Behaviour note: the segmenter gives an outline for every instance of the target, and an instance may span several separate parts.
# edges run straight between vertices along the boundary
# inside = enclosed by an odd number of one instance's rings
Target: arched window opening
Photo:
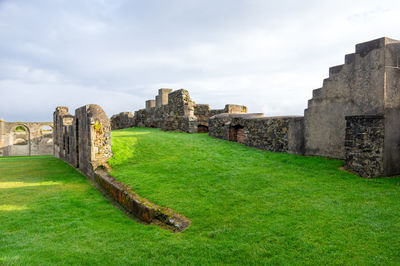
[[[19,126],[17,126],[14,130],[14,140],[13,144],[16,145],[28,145],[29,143],[29,134],[28,130],[25,126],[21,125]]]
[[[41,130],[41,134],[46,137],[52,137],[53,132],[53,128],[49,126],[44,126],[39,130]]]
[[[23,126],[18,126],[15,128],[15,132],[25,132],[28,130]]]

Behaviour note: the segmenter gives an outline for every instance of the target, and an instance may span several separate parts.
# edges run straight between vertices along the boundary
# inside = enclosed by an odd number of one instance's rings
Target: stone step
[[[345,64],[341,64],[341,65],[334,66],[329,68],[329,77],[331,77],[335,74],[339,73],[342,69],[344,65]]]
[[[355,56],[356,54],[354,53],[349,54],[345,55],[345,64],[352,64],[355,60]]]
[[[378,49],[384,47],[386,42],[386,38],[381,38],[362,43],[356,44],[356,48],[355,50],[356,54],[363,56],[367,55],[370,52],[375,49]]]
[[[321,89],[323,88],[317,88],[319,89],[314,89],[312,92],[312,98],[319,98],[321,95]]]
[[[323,87],[326,87],[329,82],[331,81],[330,78],[325,78],[323,81]]]

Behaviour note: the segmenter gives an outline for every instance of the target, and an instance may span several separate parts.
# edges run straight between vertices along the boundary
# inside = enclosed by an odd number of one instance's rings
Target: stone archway
[[[199,124],[198,127],[198,133],[208,133],[209,131],[209,129],[207,125]]]
[[[11,130],[10,134],[12,137],[12,141],[10,149],[10,156],[30,156],[31,154],[31,135],[29,127],[23,124],[21,124],[16,126]]]
[[[48,125],[45,125],[40,127],[40,134],[38,142],[37,153],[40,154],[52,154],[53,152],[53,127],[52,127]]]

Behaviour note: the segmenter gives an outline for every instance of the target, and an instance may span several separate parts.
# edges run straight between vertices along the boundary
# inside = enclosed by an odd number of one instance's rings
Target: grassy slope
[[[174,235],[155,226],[147,226],[132,220],[108,202],[87,182],[86,178],[62,161],[51,157],[27,157],[11,158],[0,158],[0,265],[52,265],[56,264],[69,265],[77,264],[92,265],[118,265],[125,264],[166,263],[172,261],[171,256],[159,257],[158,250],[163,250],[165,245]]]
[[[110,162],[114,170],[111,175],[128,184],[141,195],[160,205],[171,207],[192,220],[192,225],[181,235],[171,237],[181,238],[171,252],[193,257],[196,262],[252,263],[257,262],[288,263],[300,262],[307,263],[346,263],[350,264],[387,263],[400,263],[400,179],[381,179],[367,180],[339,170],[341,161],[260,151],[237,144],[211,138],[205,134],[190,135],[183,133],[160,132],[156,129],[128,129],[113,132],[113,149],[116,155]]]
[[[60,160],[50,157],[0,158],[0,264],[169,264],[173,263],[190,264],[252,263],[331,264],[377,264],[400,263],[400,179],[367,180],[336,170],[342,162],[332,160],[266,152],[211,138],[204,134],[167,133],[152,129],[127,129],[113,132],[113,149],[116,157],[110,162],[114,168],[113,175],[132,186],[137,192],[156,203],[173,208],[192,220],[192,225],[183,233],[174,234],[154,226],[147,226],[131,220],[111,205],[75,170]]]

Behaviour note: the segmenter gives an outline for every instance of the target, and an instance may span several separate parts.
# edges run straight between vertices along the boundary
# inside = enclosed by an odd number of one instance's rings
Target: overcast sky
[[[145,100],[154,98],[159,88],[188,89],[193,100],[197,103],[208,103],[213,108],[223,108],[226,103],[241,104],[248,106],[250,112],[264,112],[266,116],[283,115],[302,115],[313,90],[320,87],[323,79],[328,77],[328,67],[344,63],[344,54],[354,52],[354,44],[385,36],[400,40],[400,1],[302,1],[232,0],[114,0],[0,0],[0,117],[8,121],[51,121],[55,106],[69,106],[72,114],[76,108],[85,104],[94,103],[101,105],[109,116],[124,111],[133,111],[143,108]]]

